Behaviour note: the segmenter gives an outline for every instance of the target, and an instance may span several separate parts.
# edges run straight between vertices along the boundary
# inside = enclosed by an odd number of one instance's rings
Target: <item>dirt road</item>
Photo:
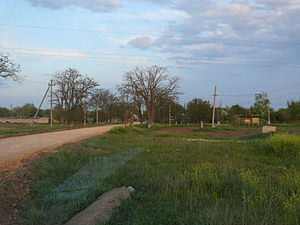
[[[85,128],[70,130],[36,134],[22,136],[6,138],[0,139],[0,169],[9,169],[12,167],[18,167],[21,161],[22,160],[35,154],[42,151],[47,151],[55,149],[57,147],[67,143],[77,142],[86,139],[90,137],[99,135],[103,134],[107,132],[112,128],[119,125],[110,125],[106,126]]]

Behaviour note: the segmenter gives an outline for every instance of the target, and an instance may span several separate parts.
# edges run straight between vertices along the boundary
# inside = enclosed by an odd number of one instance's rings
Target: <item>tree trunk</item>
[[[151,109],[148,110],[148,128],[150,128],[154,125],[155,113],[155,107],[153,106],[152,105]]]

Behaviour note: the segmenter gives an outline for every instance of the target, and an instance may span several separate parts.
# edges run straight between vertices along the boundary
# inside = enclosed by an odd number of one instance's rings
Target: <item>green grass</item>
[[[91,203],[102,193],[112,188],[123,186],[133,186],[136,190],[131,199],[123,204],[106,225],[182,225],[186,224],[233,225],[238,224],[245,225],[262,224],[266,225],[281,224],[293,225],[300,224],[300,161],[291,159],[279,153],[265,150],[266,146],[281,149],[279,140],[274,141],[272,136],[267,136],[260,139],[253,138],[244,143],[234,142],[219,142],[215,143],[201,142],[190,142],[178,137],[151,135],[142,128],[138,128],[138,132],[125,128],[120,134],[113,133],[105,136],[95,137],[81,143],[64,146],[58,152],[39,161],[36,167],[37,180],[32,185],[31,199],[20,214],[26,219],[27,224],[63,224],[73,215]],[[96,185],[86,198],[78,199],[45,201],[44,197],[75,174],[88,163],[96,157],[122,152],[141,147],[145,149],[133,159]],[[290,142],[294,143],[294,138],[290,138]]]
[[[54,124],[52,127],[48,124],[0,124],[0,136],[2,136],[20,134],[37,133],[50,131],[64,129],[69,129],[70,127],[70,125],[66,125],[62,126],[59,124]],[[74,125],[74,128],[96,126],[96,124],[87,124],[86,126],[80,125]],[[102,124],[97,124],[100,125],[104,125]]]
[[[272,154],[282,157],[288,157],[292,159],[299,159],[300,157],[300,135],[290,134],[277,133],[269,136],[264,142],[265,149]]]

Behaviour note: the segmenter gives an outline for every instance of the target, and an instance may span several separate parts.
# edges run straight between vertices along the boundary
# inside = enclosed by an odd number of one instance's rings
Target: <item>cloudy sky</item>
[[[15,106],[30,102],[38,105],[52,75],[57,71],[72,67],[95,78],[103,88],[114,90],[115,85],[121,82],[123,73],[138,65],[151,65],[156,64],[167,67],[171,75],[181,76],[181,88],[184,93],[179,102],[184,103],[194,97],[212,100],[213,86],[217,85],[218,99],[224,105],[239,104],[248,108],[254,101],[254,94],[262,90],[268,93],[274,108],[284,107],[287,100],[293,99],[300,100],[300,0],[153,0],[7,0],[0,3],[0,52],[8,52],[16,63],[21,64],[22,74],[27,78],[20,84],[0,79],[0,106]]]

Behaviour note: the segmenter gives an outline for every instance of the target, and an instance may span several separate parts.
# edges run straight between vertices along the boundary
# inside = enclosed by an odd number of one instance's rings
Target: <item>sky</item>
[[[250,107],[254,101],[254,94],[263,91],[267,92],[273,108],[285,107],[288,100],[300,100],[300,0],[140,0],[7,0],[0,3],[0,52],[9,53],[13,61],[21,66],[21,74],[26,78],[20,83],[0,79],[0,107],[14,107],[29,103],[39,104],[50,80],[55,73],[70,68],[78,69],[82,74],[88,74],[100,83],[100,87],[115,91],[115,86],[121,82],[123,74],[136,66],[158,65],[166,67],[170,75],[179,76],[182,94],[179,99],[180,103],[185,103],[196,97],[212,102],[213,88],[217,85],[217,104],[228,105],[239,104],[244,107]],[[44,108],[50,106],[46,101]]]

